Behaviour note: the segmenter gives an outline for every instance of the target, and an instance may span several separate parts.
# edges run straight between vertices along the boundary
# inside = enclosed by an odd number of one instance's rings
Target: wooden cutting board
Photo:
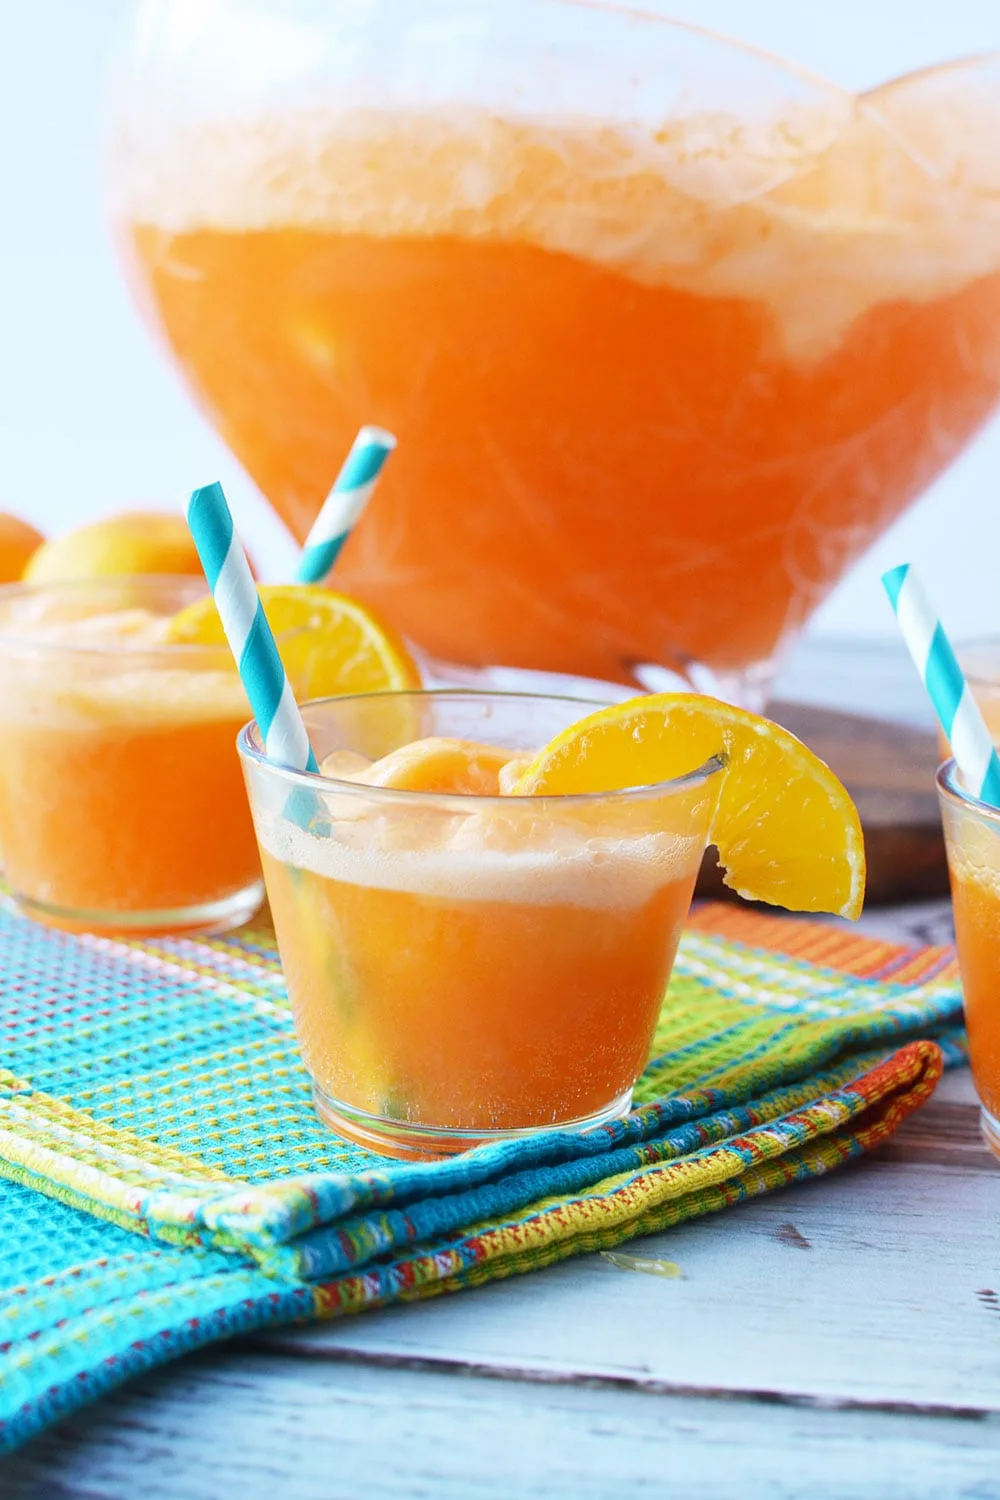
[[[880,905],[948,894],[947,868],[934,777],[940,757],[934,733],[871,718],[790,702],[776,701],[769,705],[768,715],[795,733],[832,767],[851,793],[859,809],[865,835],[868,870],[868,903]],[[703,869],[698,888],[699,895],[728,895],[713,857]]]

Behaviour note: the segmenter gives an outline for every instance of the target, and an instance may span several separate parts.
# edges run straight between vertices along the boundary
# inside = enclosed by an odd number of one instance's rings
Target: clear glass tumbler
[[[993,1153],[1000,1157],[1000,898],[1000,811],[965,791],[953,759],[941,766],[937,779],[950,873],[959,964],[962,980],[972,1076],[981,1105],[982,1134]]]
[[[856,97],[755,50],[615,4],[541,0],[143,0],[126,73],[112,151],[111,208],[132,285],[200,403],[264,494],[302,541],[361,422],[379,422],[397,433],[400,449],[339,563],[339,584],[377,606],[430,657],[470,669],[507,666],[646,685],[665,667],[753,707],[761,701],[778,654],[851,563],[964,447],[1000,394],[1000,62],[992,56],[925,71]]]
[[[580,1128],[625,1113],[648,1052],[719,794],[718,759],[676,782],[611,794],[563,797],[469,796],[394,789],[295,773],[266,760],[255,723],[239,739],[272,913],[301,1049],[320,1116],[339,1132],[392,1156],[432,1156],[546,1127]],[[595,704],[571,699],[461,692],[390,693],[307,703],[304,719],[320,761],[335,751],[372,759],[429,734],[488,743],[516,754],[542,745]]]
[[[227,647],[167,644],[163,633],[171,615],[205,593],[205,583],[193,578],[143,577],[90,582],[0,588],[0,701],[3,705],[3,733],[0,737],[0,853],[7,892],[25,913],[51,926],[106,933],[194,932],[233,927],[253,914],[263,899],[260,865],[234,743],[249,708]]]

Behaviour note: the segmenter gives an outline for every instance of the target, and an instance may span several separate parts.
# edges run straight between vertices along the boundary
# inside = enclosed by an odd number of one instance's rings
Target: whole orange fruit
[[[0,512],[0,584],[19,581],[30,558],[44,542],[42,534],[27,522],[13,515]]]

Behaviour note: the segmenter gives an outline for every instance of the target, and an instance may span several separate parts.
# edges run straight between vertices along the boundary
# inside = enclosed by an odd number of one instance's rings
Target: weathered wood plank
[[[641,1498],[697,1494],[700,1500],[808,1497],[817,1500],[878,1496],[883,1500],[945,1500],[952,1496],[997,1496],[1000,1422],[771,1405],[760,1402],[653,1396],[611,1389],[540,1387],[513,1382],[318,1363],[233,1351],[185,1362],[93,1408],[3,1463],[0,1493],[4,1500],[204,1500],[235,1494],[243,1500],[398,1500],[403,1497],[601,1500],[624,1493]]]

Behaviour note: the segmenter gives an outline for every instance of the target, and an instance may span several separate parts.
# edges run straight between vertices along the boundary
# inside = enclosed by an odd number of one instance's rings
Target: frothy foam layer
[[[130,220],[175,234],[205,229],[245,232],[291,228],[389,238],[441,236],[531,244],[611,268],[646,283],[663,284],[707,296],[759,300],[771,308],[786,354],[799,360],[816,359],[840,342],[849,324],[872,305],[897,299],[930,300],[1000,267],[1000,222],[987,201],[998,189],[991,123],[937,103],[940,130],[935,133],[933,100],[920,111],[902,90],[872,106],[845,97],[761,126],[716,114],[670,120],[655,130],[567,118],[561,122],[501,118],[469,109],[415,116],[370,109],[269,118],[238,126],[218,125],[154,148],[149,142],[125,145],[118,175],[118,211]],[[184,276],[183,251],[166,248],[164,268]]]
[[[989,824],[968,817],[952,829],[949,857],[952,878],[964,884],[978,887],[1000,905],[1000,833]]]
[[[0,621],[0,689],[6,725],[64,730],[127,729],[249,718],[248,703],[235,669],[225,669],[220,649],[218,670],[183,666],[184,651],[164,648],[167,618],[143,609],[124,609],[74,620],[52,616],[42,600],[29,600],[14,618]],[[75,648],[62,652],[51,648]]]
[[[647,902],[661,886],[695,871],[701,858],[701,840],[657,833],[626,840],[582,838],[566,828],[553,830],[551,849],[492,848],[483,822],[491,815],[478,813],[456,820],[448,844],[426,850],[392,848],[392,827],[374,817],[359,823],[353,839],[348,828],[343,838],[316,837],[280,819],[257,818],[257,834],[262,847],[276,860],[333,881],[457,902],[514,902],[533,905],[571,905],[600,909],[633,907]]]
[[[37,595],[28,594],[10,607],[0,619],[0,642],[14,641],[45,646],[100,650],[138,651],[155,649],[166,644],[169,618],[145,608],[129,606],[81,616],[56,593],[54,597],[41,590]]]

